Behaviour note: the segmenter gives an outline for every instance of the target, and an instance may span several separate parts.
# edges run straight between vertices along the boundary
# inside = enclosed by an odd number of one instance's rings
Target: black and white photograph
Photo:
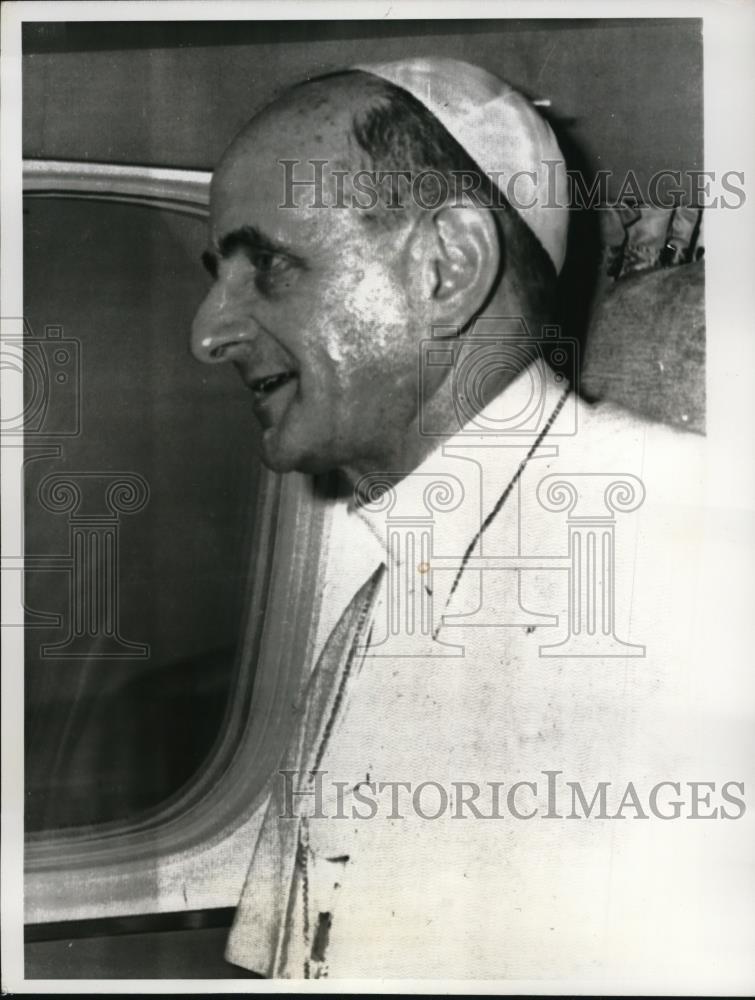
[[[755,992],[755,405],[753,131],[755,8],[746,3],[231,3],[18,2],[2,5],[2,285],[0,292],[3,649],[2,984],[4,993],[378,992],[747,996]]]

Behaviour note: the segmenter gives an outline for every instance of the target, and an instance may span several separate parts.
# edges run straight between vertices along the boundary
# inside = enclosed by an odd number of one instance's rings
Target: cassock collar
[[[372,479],[377,494],[381,485],[385,490],[372,502],[350,505],[350,512],[368,527],[372,537],[380,543],[388,569],[399,570],[411,557],[426,583],[434,554],[462,558],[532,448],[554,448],[547,435],[548,424],[570,386],[541,359],[536,359],[518,374],[499,395],[449,439],[439,445],[410,473],[376,473]],[[443,612],[455,573],[445,570],[431,574],[435,613]],[[396,528],[414,532],[415,543],[408,548],[396,543]],[[426,525],[432,525],[431,552],[428,548]],[[559,414],[553,429],[558,432],[563,414]]]

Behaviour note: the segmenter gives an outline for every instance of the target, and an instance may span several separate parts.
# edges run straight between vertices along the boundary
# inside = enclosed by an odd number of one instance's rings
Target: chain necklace
[[[444,611],[446,610],[457,587],[474,550],[484,533],[503,507],[511,492],[518,481],[527,464],[550,430],[562,409],[571,390],[571,386],[567,386],[550,416],[520,464],[512,479],[505,488],[492,509],[482,523],[466,550],[449,592]],[[432,635],[435,639],[441,627],[439,623]]]

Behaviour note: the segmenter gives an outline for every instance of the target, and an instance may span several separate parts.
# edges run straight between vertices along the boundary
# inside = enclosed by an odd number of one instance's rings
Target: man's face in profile
[[[418,269],[407,248],[407,227],[387,227],[358,207],[315,207],[317,197],[331,205],[336,200],[334,170],[354,171],[365,164],[355,158],[350,122],[359,105],[345,88],[313,87],[266,110],[234,141],[214,175],[211,194],[210,249],[205,259],[216,280],[195,317],[192,339],[194,352],[202,361],[232,361],[251,391],[251,404],[263,430],[263,458],[272,469],[317,472],[339,467],[359,473],[383,469],[416,415],[418,403],[418,342],[423,335],[422,298],[411,275]],[[311,160],[326,160],[324,191],[302,186],[286,192],[283,159],[301,161],[294,171],[295,179],[313,179]]]

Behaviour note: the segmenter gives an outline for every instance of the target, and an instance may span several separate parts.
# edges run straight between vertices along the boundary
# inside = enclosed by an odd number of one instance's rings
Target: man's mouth
[[[257,395],[259,399],[265,399],[271,395],[278,389],[292,380],[297,377],[295,372],[291,371],[283,371],[249,381],[248,385],[253,392]]]
[[[298,390],[298,372],[291,370],[281,370],[264,376],[245,380],[252,393],[253,409],[263,429],[268,429],[280,423]]]

